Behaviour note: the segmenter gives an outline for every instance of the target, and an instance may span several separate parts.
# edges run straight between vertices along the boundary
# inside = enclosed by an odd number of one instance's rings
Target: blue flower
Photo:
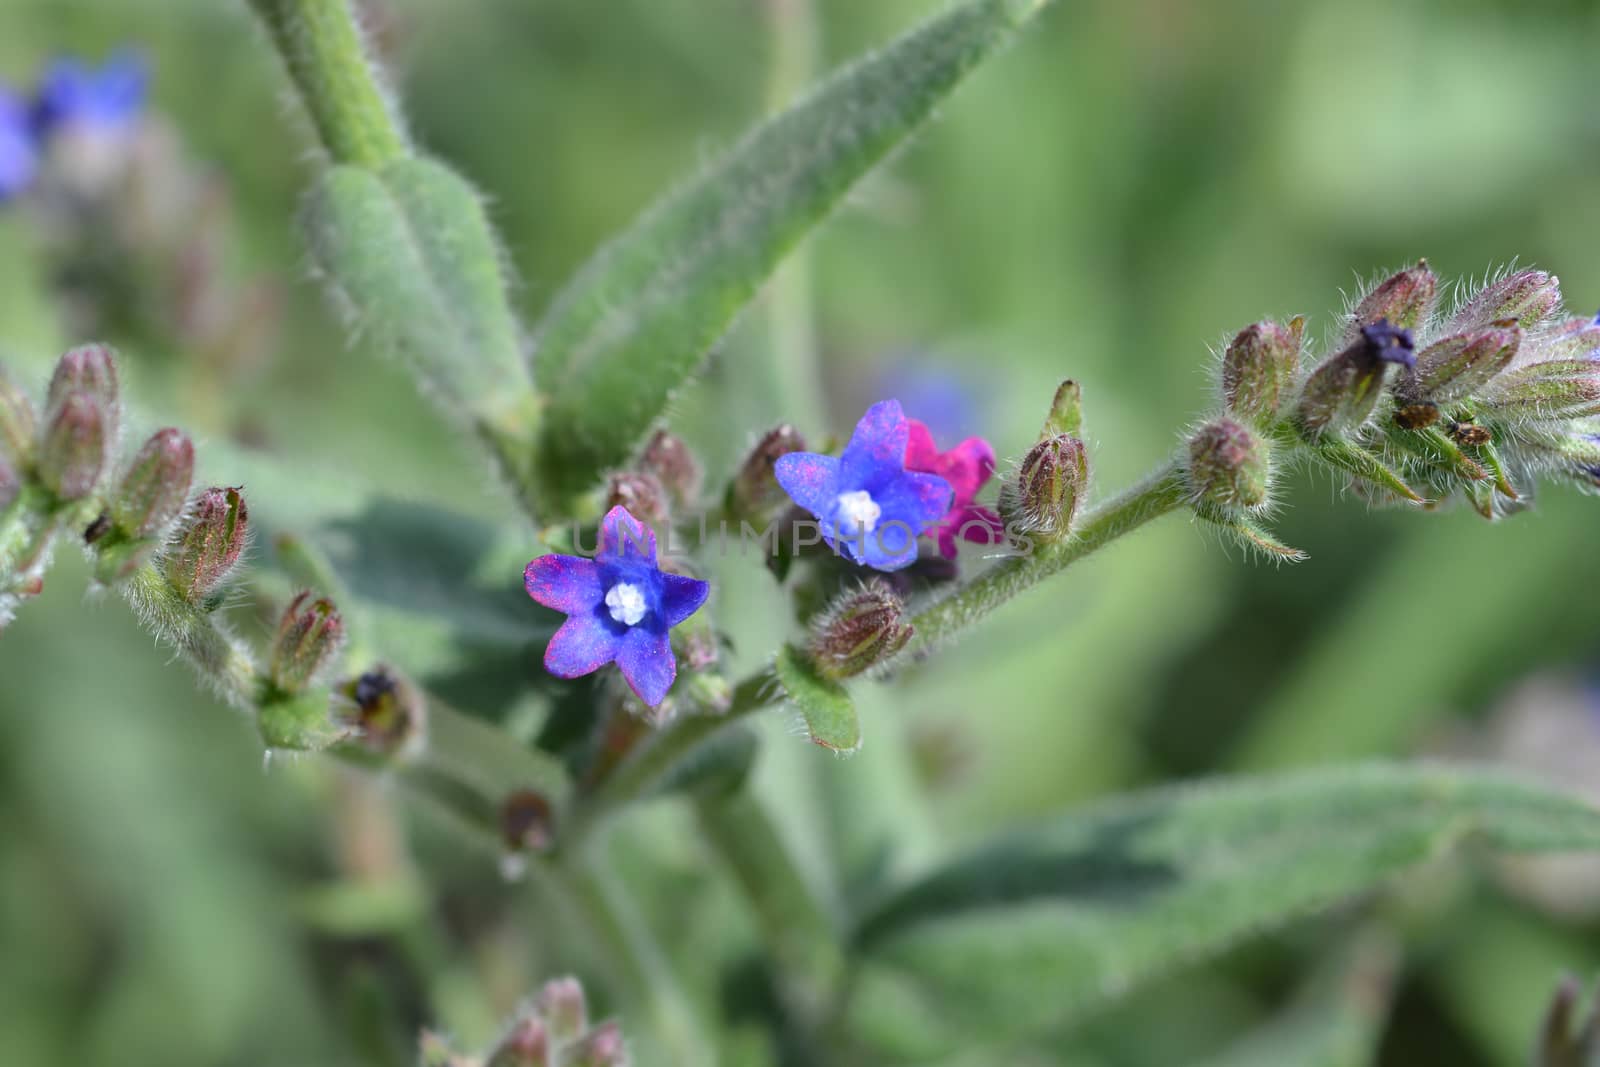
[[[939,475],[907,471],[905,465],[910,426],[897,400],[887,400],[871,406],[861,420],[839,458],[814,453],[796,452],[778,458],[774,470],[779,484],[799,506],[817,516],[827,545],[858,563],[886,572],[901,569],[917,561],[917,536],[944,517],[950,509],[954,491],[948,481]]]
[[[21,193],[31,184],[38,167],[38,148],[30,123],[26,106],[22,100],[4,87],[0,87],[0,204]]]
[[[662,703],[677,674],[668,631],[696,613],[711,591],[707,582],[659,570],[655,534],[621,506],[616,506],[602,520],[599,548],[594,559],[554,554],[533,559],[525,569],[525,589],[535,601],[569,616],[545,648],[544,665],[553,676],[573,679],[615,662],[629,685],[644,703],[653,707]]]
[[[137,124],[145,107],[148,84],[148,72],[143,59],[135,53],[124,51],[116,54],[97,70],[73,58],[58,59],[47,68],[36,91],[32,119],[36,135],[42,138],[66,130],[104,137],[120,137],[130,132]]]

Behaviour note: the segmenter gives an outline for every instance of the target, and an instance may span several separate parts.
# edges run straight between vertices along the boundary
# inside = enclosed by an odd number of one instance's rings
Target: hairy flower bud
[[[1299,367],[1304,320],[1297,317],[1286,326],[1270,321],[1257,323],[1240,330],[1225,351],[1220,374],[1223,398],[1229,412],[1246,420],[1261,421],[1273,419],[1292,388]]]
[[[1352,313],[1352,324],[1357,330],[1383,322],[1403,330],[1415,330],[1426,324],[1432,312],[1437,295],[1438,279],[1424,259],[1413,267],[1398,272],[1377,285],[1358,303]]]
[[[612,474],[608,481],[605,510],[621,506],[638,519],[648,524],[658,524],[667,520],[669,513],[669,504],[666,491],[656,475],[640,471],[623,471]]]
[[[682,439],[664,430],[658,430],[649,440],[640,458],[639,469],[654,476],[679,504],[692,502],[698,495],[703,481],[703,473],[700,463]]]
[[[118,426],[119,398],[118,376],[114,351],[107,346],[92,344],[75,348],[65,353],[57,363],[48,390],[47,409],[55,411],[71,393],[86,393],[93,397],[103,415],[106,437],[114,440]]]
[[[544,1023],[536,1017],[519,1018],[488,1057],[485,1067],[552,1067],[550,1037]]]
[[[1445,403],[1471,396],[1508,367],[1518,353],[1522,340],[1522,330],[1514,322],[1507,320],[1487,329],[1464,332],[1443,338],[1417,354],[1415,364],[1402,378],[1397,392],[1408,402]]]
[[[300,592],[290,603],[283,614],[272,643],[269,676],[274,685],[285,693],[299,693],[308,688],[339,652],[345,639],[344,623],[334,604],[326,598],[313,598],[311,592]]]
[[[1539,270],[1524,270],[1515,272],[1485,286],[1466,301],[1452,317],[1449,329],[1460,331],[1480,329],[1501,321],[1512,320],[1525,329],[1533,329],[1557,314],[1563,304],[1559,279],[1554,275]]]
[[[1303,388],[1297,409],[1297,416],[1303,432],[1311,438],[1332,430],[1358,425],[1372,413],[1380,396],[1385,373],[1391,363],[1411,368],[1415,361],[1414,343],[1410,330],[1381,321],[1361,327],[1358,337],[1349,346],[1325,360],[1312,371]]]
[[[206,490],[196,500],[191,518],[166,559],[166,573],[173,586],[192,604],[199,604],[219,589],[240,558],[248,539],[248,507],[239,489],[214,487]]]
[[[46,487],[63,501],[74,501],[89,496],[98,485],[106,467],[110,444],[106,411],[99,399],[88,392],[69,392],[51,405],[51,415],[41,445],[38,463],[39,475]]]
[[[1084,443],[1077,438],[1065,435],[1053,435],[1039,442],[1025,455],[1014,478],[1004,487],[1001,506],[1008,520],[1019,523],[1029,531],[1049,536],[1063,535],[1069,531],[1079,505],[1087,490],[1089,475],[1088,457]]]
[[[787,498],[774,473],[775,463],[784,455],[805,450],[806,442],[797,429],[789,424],[783,424],[765,433],[747,456],[730,485],[728,507],[738,517],[756,516],[768,511]]]
[[[1083,431],[1082,390],[1076,381],[1069,379],[1062,382],[1055,394],[1044,428],[1044,435],[1068,435],[1081,438]]]
[[[1510,420],[1564,420],[1600,416],[1600,359],[1567,359],[1527,364],[1507,372],[1498,379],[1484,399],[1484,406],[1500,418]]]
[[[1547,360],[1576,359],[1600,359],[1600,320],[1584,316],[1570,319],[1541,336],[1539,342],[1540,357]]]
[[[425,697],[411,682],[393,668],[379,664],[345,683],[340,691],[353,707],[344,715],[357,741],[370,751],[388,756],[401,755],[422,744],[426,732],[427,710]]]
[[[619,1024],[614,1021],[606,1021],[590,1031],[566,1050],[563,1057],[563,1067],[626,1067],[629,1060]]]
[[[1268,501],[1270,472],[1270,447],[1241,424],[1225,417],[1207,424],[1192,436],[1188,448],[1188,470],[1191,498],[1197,504],[1210,505],[1229,512],[1260,507]]]
[[[194,450],[191,440],[178,429],[166,428],[155,433],[138,452],[124,475],[111,500],[111,517],[117,528],[130,538],[151,538],[181,515],[190,490],[194,465]]]
[[[587,1009],[584,991],[579,980],[573,977],[565,977],[548,981],[540,992],[537,1003],[539,1011],[556,1040],[562,1042],[574,1040],[587,1030]]]
[[[914,631],[907,621],[904,603],[885,581],[874,577],[855,590],[841,595],[813,624],[808,649],[819,672],[828,678],[837,679],[852,677],[888,660],[906,645]]]
[[[37,425],[33,407],[27,395],[0,370],[0,459],[9,458],[15,471],[20,475],[32,462]]]

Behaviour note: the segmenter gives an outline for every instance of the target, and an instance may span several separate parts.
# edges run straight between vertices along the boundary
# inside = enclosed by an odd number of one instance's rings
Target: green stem
[[[626,998],[643,1006],[662,1044],[660,1063],[699,1064],[712,1062],[693,1011],[655,941],[632,904],[611,880],[584,858],[571,863],[541,868],[547,885],[556,891],[574,913],[588,939]]]
[[[124,595],[143,624],[190,661],[195,670],[228,702],[240,707],[254,708],[262,689],[262,679],[247,645],[223,627],[213,614],[204,611],[183,599],[155,566],[148,564],[138,569],[122,588]]]
[[[694,806],[704,835],[730,869],[752,907],[758,927],[773,961],[783,998],[791,1014],[808,1029],[825,1016],[845,968],[835,923],[812,892],[760,801],[745,788],[727,795],[699,795]]]
[[[1185,489],[1182,476],[1175,462],[1167,462],[1130,489],[1089,511],[1066,540],[1035,547],[1030,555],[1011,557],[911,618],[916,634],[901,655],[908,655],[927,650],[968,627],[1021,592],[1184,503]]]
[[[266,27],[293,80],[327,151],[335,161],[375,169],[410,153],[397,111],[381,84],[347,0],[249,0]]]

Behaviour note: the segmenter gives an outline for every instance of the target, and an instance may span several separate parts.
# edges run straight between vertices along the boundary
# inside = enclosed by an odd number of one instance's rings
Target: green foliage
[[[1594,849],[1600,842],[1600,812],[1576,799],[1487,772],[1439,767],[1370,766],[1147,792],[1053,821],[980,848],[884,900],[864,917],[854,938],[863,962],[849,1014],[858,1031],[890,1053],[915,1057],[983,1038],[1013,1037],[1084,1012],[1175,968],[1218,953],[1245,937],[1334,905],[1466,842],[1514,852]]]
[[[813,743],[838,753],[849,754],[861,745],[861,728],[853,703],[842,685],[821,675],[807,656],[793,646],[785,646],[776,655],[775,670],[785,698],[800,711]]]
[[[536,368],[539,385],[551,397],[541,447],[540,476],[550,488],[568,496],[592,487],[603,470],[621,464],[779,262],[870,171],[917,130],[964,77],[1003,46],[1041,4],[1007,0],[973,0],[936,17],[877,52],[837,73],[794,108],[754,131],[706,172],[671,196],[595,256],[556,301],[536,332]]]

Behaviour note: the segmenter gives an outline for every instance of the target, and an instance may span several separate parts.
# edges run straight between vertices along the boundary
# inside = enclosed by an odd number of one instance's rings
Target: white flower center
[[[633,626],[641,621],[647,610],[645,598],[641,590],[633,584],[622,582],[612,587],[606,594],[604,600],[612,619],[627,626]]]
[[[837,497],[836,505],[839,522],[844,532],[849,535],[856,536],[873,531],[883,511],[867,491],[859,490],[841,494]]]

